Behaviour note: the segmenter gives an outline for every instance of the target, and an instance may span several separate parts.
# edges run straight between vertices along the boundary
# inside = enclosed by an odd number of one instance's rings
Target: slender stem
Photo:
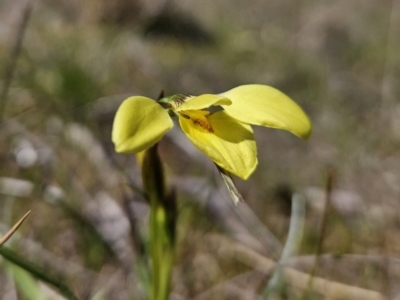
[[[150,203],[150,250],[152,261],[152,274],[150,300],[165,300],[169,298],[170,287],[172,266],[174,254],[175,238],[176,208],[175,194],[167,192],[162,164],[157,152],[157,144],[147,150],[144,155],[142,166],[142,174],[144,187]]]
[[[282,292],[285,284],[284,274],[283,270],[281,266],[287,263],[288,259],[293,256],[298,252],[303,234],[304,222],[305,224],[306,204],[304,198],[298,194],[294,194],[292,197],[292,207],[291,214],[289,231],[286,243],[283,250],[276,270],[274,274],[271,278],[263,294],[263,299],[269,299],[273,292]]]
[[[20,267],[29,272],[35,276],[39,279],[53,286],[65,297],[70,300],[79,300],[66,285],[62,281],[51,276],[49,272],[30,262],[8,248],[4,247],[5,246],[0,246],[0,253],[4,258]]]

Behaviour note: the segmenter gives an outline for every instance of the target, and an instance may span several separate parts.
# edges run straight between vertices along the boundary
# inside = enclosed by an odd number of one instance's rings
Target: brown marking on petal
[[[192,119],[193,123],[200,126],[201,127],[210,133],[214,133],[214,131],[211,125],[207,119],[208,118],[204,117],[202,118],[198,118]]]

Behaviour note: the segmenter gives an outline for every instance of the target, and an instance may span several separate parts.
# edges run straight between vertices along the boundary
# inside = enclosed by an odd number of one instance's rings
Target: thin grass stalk
[[[316,259],[312,269],[311,270],[308,285],[308,289],[304,293],[300,299],[305,300],[310,297],[310,291],[312,291],[313,282],[313,278],[314,278],[318,268],[320,264],[320,257],[324,240],[325,235],[328,228],[328,215],[331,210],[331,201],[334,179],[335,181],[335,174],[334,170],[330,169],[327,174],[325,190],[325,203],[321,223],[319,230],[319,238],[316,249]]]
[[[31,211],[29,211],[16,223],[15,224],[3,237],[0,237],[0,246],[2,245],[15,233],[25,220],[27,218]]]
[[[167,189],[162,164],[157,152],[157,144],[146,151],[143,158],[142,169],[143,184],[148,199],[150,203],[150,252],[152,263],[152,270],[150,300],[165,300],[169,298],[172,266],[174,257],[175,237],[176,204],[174,195],[170,194]]]

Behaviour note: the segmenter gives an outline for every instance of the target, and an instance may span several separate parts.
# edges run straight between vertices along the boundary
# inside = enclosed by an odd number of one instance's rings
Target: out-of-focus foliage
[[[137,263],[147,252],[147,225],[148,207],[142,196],[140,173],[134,157],[114,154],[111,139],[111,126],[117,106],[129,95],[144,95],[155,99],[163,88],[167,94],[183,93],[198,94],[223,92],[235,86],[250,83],[268,84],[277,87],[299,103],[310,116],[314,126],[313,135],[307,143],[284,132],[254,128],[258,146],[259,166],[249,181],[235,180],[246,202],[239,206],[240,219],[224,200],[230,196],[222,188],[213,165],[174,130],[158,145],[168,175],[178,194],[177,246],[172,283],[172,299],[254,299],[264,291],[269,278],[268,259],[278,259],[288,231],[291,194],[296,191],[307,198],[307,217],[299,257],[289,262],[304,275],[312,270],[312,257],[320,240],[319,227],[323,214],[325,173],[328,167],[336,169],[336,185],[332,193],[321,249],[322,255],[315,275],[331,282],[343,282],[349,287],[358,287],[374,298],[373,290],[394,300],[400,292],[397,258],[399,254],[400,141],[399,101],[400,54],[399,50],[400,9],[397,1],[245,1],[233,0],[139,1],[117,0],[63,1],[45,0],[35,3],[17,63],[15,77],[11,85],[3,123],[0,128],[0,228],[2,235],[28,210],[33,210],[29,218],[7,245],[27,259],[60,275],[81,300],[96,296],[105,299],[143,299],[145,288],[143,282],[145,266]],[[0,1],[0,72],[7,63],[25,2],[21,0]],[[23,292],[5,268],[0,268],[0,299],[24,299]],[[286,297],[292,300],[303,293],[288,283]],[[56,299],[54,292],[40,286],[49,299]]]

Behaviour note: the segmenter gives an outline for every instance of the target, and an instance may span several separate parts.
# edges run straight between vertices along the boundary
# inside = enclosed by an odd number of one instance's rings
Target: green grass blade
[[[79,300],[66,285],[58,279],[53,276],[47,271],[40,267],[30,262],[19,255],[12,250],[1,245],[0,249],[0,253],[4,258],[18,266],[27,271],[33,275],[37,278],[51,285],[57,289],[61,295],[65,296],[68,300]]]

